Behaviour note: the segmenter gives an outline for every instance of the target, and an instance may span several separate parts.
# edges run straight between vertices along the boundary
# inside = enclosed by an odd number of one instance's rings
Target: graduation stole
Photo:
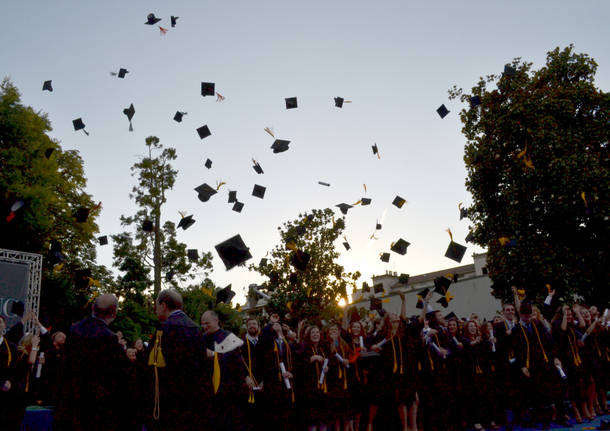
[[[582,361],[579,355],[577,346],[576,341],[576,336],[575,336],[573,328],[569,328],[568,335],[568,339],[570,347],[573,357],[574,365],[578,367],[582,364]]]
[[[508,359],[510,360],[514,359],[514,352],[512,347],[511,347],[508,352]],[[506,331],[507,333],[509,329],[507,324],[506,319],[503,319],[503,322],[506,329]]]
[[[289,345],[284,337],[282,337],[282,342],[284,343],[286,355],[286,360],[287,370],[292,370],[293,367],[291,350]],[[277,338],[274,342],[274,351],[276,358],[276,366],[278,370],[278,378],[281,383],[282,380],[282,376],[280,364],[281,360],[279,352],[279,348]],[[294,385],[291,385],[291,402],[293,403],[295,402],[294,389]]]
[[[484,373],[483,372],[479,364],[479,360],[475,350],[473,357],[474,356],[475,373],[480,375]]]
[[[390,341],[392,346],[393,354],[393,358],[394,362],[393,367],[393,374],[397,373],[398,369],[401,376],[403,373],[403,361],[402,346],[401,337],[396,337],[396,334],[390,337]],[[396,351],[394,339],[395,337],[398,338],[399,353],[400,359],[400,368],[398,368],[397,357],[397,353]],[[438,343],[438,339],[437,337],[437,341]]]
[[[254,377],[252,371],[252,363],[251,354],[250,341],[246,338],[247,351],[248,355],[248,370],[250,378],[254,381]],[[252,404],[255,403],[254,391],[250,387],[249,394],[248,403]]]
[[[315,368],[316,366],[316,381],[318,388],[318,389],[322,389],[324,393],[327,393],[326,377],[325,376],[322,384],[321,386],[319,382],[320,376],[320,367],[318,362],[316,360]],[[312,350],[314,355],[317,355],[317,349],[313,346],[312,345]],[[324,359],[325,357],[322,351],[320,351],[320,354]]]
[[[152,350],[149,355],[148,365],[154,367],[155,383],[154,389],[155,393],[154,396],[154,400],[153,419],[158,420],[160,416],[160,392],[159,383],[158,368],[162,368],[166,366],[166,364],[162,352],[161,347],[162,331],[157,329],[155,336],[155,342]]]
[[[356,355],[356,359],[352,362],[350,359],[350,363],[353,363],[355,368],[355,375],[358,382],[361,382],[360,372],[358,364],[358,358]],[[358,348],[359,350],[360,345],[352,338],[352,347],[354,351],[355,352],[359,352]]]
[[[221,376],[218,354],[217,352],[214,352],[213,365],[213,373],[212,380],[214,392],[215,395],[217,393],[219,388]]]
[[[526,333],[521,323],[519,323],[519,327],[520,327],[526,342],[526,368],[529,368],[530,360],[530,347],[528,338]],[[533,327],[543,354],[544,359],[548,364],[548,358],[545,351],[540,338],[539,333],[535,324],[531,322],[530,322]]]
[[[430,353],[430,351],[431,350],[427,349],[427,353],[430,366],[432,371],[434,371],[434,362]],[[433,334],[433,336],[435,339],[438,347],[440,348],[440,342],[438,338],[437,334]]]
[[[345,365],[342,363],[340,363],[338,369],[338,378],[343,380],[343,386],[344,390],[348,390],[347,377],[347,373],[345,369]],[[340,356],[345,359],[345,352],[343,346],[340,341],[341,340],[337,340],[337,342],[339,346]],[[335,345],[335,349],[336,351],[336,347]]]
[[[4,338],[3,337],[1,344],[0,342],[0,347],[3,343],[4,344],[6,345],[7,353],[7,368],[9,367],[12,361],[12,356],[10,347],[6,339]]]

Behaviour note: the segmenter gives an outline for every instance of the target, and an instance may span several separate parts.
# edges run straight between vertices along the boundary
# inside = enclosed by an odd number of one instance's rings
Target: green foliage
[[[332,209],[314,210],[309,214],[300,214],[298,219],[284,223],[282,227],[278,227],[282,242],[271,251],[267,266],[250,265],[250,270],[256,271],[270,278],[261,288],[270,294],[271,298],[267,307],[283,315],[289,313],[294,322],[303,319],[320,317],[327,319],[341,315],[337,302],[342,297],[347,298],[347,287],[355,287],[355,282],[360,276],[359,272],[351,273],[345,272],[344,268],[335,262],[339,255],[334,244],[345,228],[344,217],[335,221]],[[299,252],[306,252],[312,257],[304,271],[297,270],[289,263],[295,254],[295,248]]]
[[[158,321],[154,311],[154,305],[152,301],[142,304],[130,299],[128,299],[120,303],[116,319],[112,324],[113,331],[121,331],[124,337],[128,342],[133,343],[136,339],[141,338],[148,341],[154,333]]]
[[[192,285],[181,291],[183,299],[183,310],[190,318],[199,323],[202,314],[208,310],[214,310],[219,316],[220,323],[223,328],[239,335],[243,320],[241,312],[237,309],[232,308],[230,304],[221,303],[216,305],[216,290],[214,284],[210,279],[206,278],[200,285]]]
[[[610,95],[595,87],[594,80],[597,64],[587,54],[576,54],[571,46],[562,50],[558,48],[548,53],[545,65],[538,70],[532,70],[532,64],[514,60],[515,74],[491,75],[483,79],[467,95],[455,87],[449,95],[467,102],[471,96],[480,96],[481,106],[464,108],[460,114],[467,142],[464,157],[468,174],[466,185],[473,198],[473,204],[468,210],[476,243],[488,248],[487,265],[489,273],[495,283],[494,294],[503,299],[511,298],[510,285],[525,287],[529,297],[546,294],[546,283],[558,290],[565,300],[577,295],[598,304],[608,304],[610,297],[607,287],[610,280],[610,174],[608,141],[610,132]]]

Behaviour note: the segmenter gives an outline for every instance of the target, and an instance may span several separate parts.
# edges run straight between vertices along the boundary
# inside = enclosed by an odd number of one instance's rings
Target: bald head
[[[102,294],[96,298],[92,308],[92,314],[93,316],[106,321],[108,323],[112,322],[116,316],[118,304],[118,301],[115,295],[111,294]]]
[[[206,334],[211,334],[215,332],[219,329],[219,319],[217,313],[211,310],[207,310],[209,311],[204,312],[201,318],[201,324],[203,329]]]

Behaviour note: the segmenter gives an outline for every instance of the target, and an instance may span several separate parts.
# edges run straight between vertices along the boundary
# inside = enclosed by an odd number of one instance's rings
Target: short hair
[[[179,292],[174,289],[163,289],[159,294],[156,301],[160,304],[166,304],[169,310],[175,310],[182,309],[183,305],[182,297]]]
[[[110,294],[102,294],[96,298],[92,308],[92,312],[95,317],[98,317],[103,319],[115,316],[117,311],[118,304],[118,300],[114,295]]]
[[[203,316],[207,314],[213,317],[214,319],[218,321],[219,319],[219,315],[213,310],[207,310],[202,314],[201,318],[203,318]]]
[[[255,316],[251,316],[247,318],[245,322],[246,324],[250,321],[255,321],[258,325],[259,323],[258,319]]]

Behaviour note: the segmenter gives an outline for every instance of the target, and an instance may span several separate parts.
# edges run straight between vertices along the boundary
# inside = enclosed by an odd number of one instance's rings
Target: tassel
[[[129,130],[131,132],[133,132],[133,127],[131,122],[130,121]]]
[[[168,30],[160,26],[159,27],[160,31],[160,35],[164,35],[166,34]]]
[[[218,353],[215,352],[214,355],[213,376],[213,383],[214,393],[215,395],[218,391],[220,383],[221,375],[219,361],[218,357]]]
[[[6,344],[7,354],[7,369],[8,369],[12,361],[12,358],[10,346],[9,346],[7,341],[6,338],[3,338],[2,343]],[[1,342],[0,344],[1,346]]]

